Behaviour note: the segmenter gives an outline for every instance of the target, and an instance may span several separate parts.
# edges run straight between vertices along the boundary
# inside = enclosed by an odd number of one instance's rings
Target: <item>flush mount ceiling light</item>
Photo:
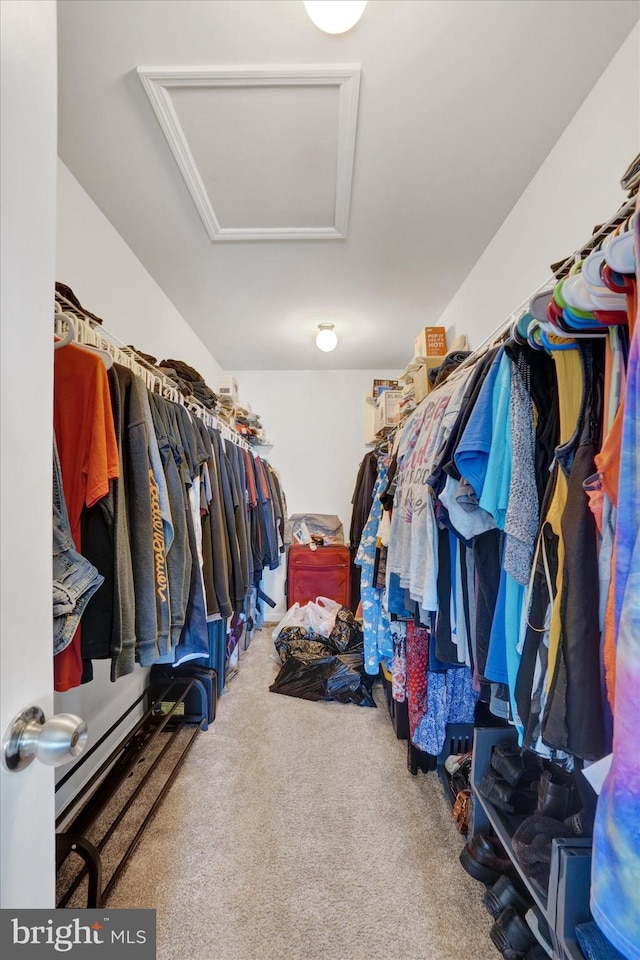
[[[361,17],[367,4],[367,0],[304,0],[304,4],[307,14],[315,25],[324,32],[332,34],[341,34],[352,28]]]
[[[338,341],[337,335],[334,330],[334,324],[330,323],[322,323],[318,325],[318,332],[316,335],[316,345],[322,352],[330,352],[336,348]]]

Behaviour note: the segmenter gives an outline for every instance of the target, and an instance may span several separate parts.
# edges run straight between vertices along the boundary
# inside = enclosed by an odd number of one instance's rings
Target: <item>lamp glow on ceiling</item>
[[[322,352],[330,352],[336,348],[338,341],[334,328],[334,324],[330,323],[322,323],[318,325],[318,332],[316,335],[316,345]]]
[[[352,28],[361,17],[367,4],[367,0],[304,0],[305,9],[312,22],[322,31],[332,34],[341,34]]]

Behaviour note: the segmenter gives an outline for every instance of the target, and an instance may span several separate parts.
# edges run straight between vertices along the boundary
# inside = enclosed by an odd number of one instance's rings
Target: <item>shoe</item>
[[[491,757],[491,767],[505,780],[513,787],[527,786],[540,779],[541,767],[538,758],[532,753],[528,751],[523,752],[516,746],[512,744],[498,744],[493,749]]]
[[[513,957],[525,955],[528,950],[536,944],[536,940],[524,919],[520,916],[512,906],[508,906],[496,919],[490,931],[490,938],[499,951],[506,957]]]
[[[461,852],[460,857],[461,864],[467,873],[475,879],[487,885],[493,885],[502,875],[515,876],[515,868],[497,838],[484,834],[476,834],[465,846]]]
[[[471,757],[471,753],[465,753],[467,754],[451,755],[446,758],[444,765],[446,772],[450,775],[452,775],[459,770],[459,769],[466,760]]]
[[[542,897],[546,898],[548,889],[553,838],[569,838],[573,836],[572,831],[561,822],[551,818],[535,815],[524,820],[516,830],[512,838],[513,854],[528,880]]]
[[[483,897],[484,904],[491,915],[496,919],[507,906],[512,906],[524,917],[532,902],[522,895],[508,875],[503,874],[494,885],[488,888]]]
[[[564,825],[570,829],[576,837],[591,837],[593,834],[593,830],[588,828],[589,827],[585,820],[584,811],[578,811],[563,821]]]
[[[494,770],[489,770],[482,778],[477,788],[480,794],[497,808],[508,813],[531,814],[535,810],[538,799],[538,792],[532,787],[513,787]]]
[[[545,918],[537,907],[531,906],[524,915],[525,920],[538,943],[548,957],[553,958],[554,954],[550,930]]]
[[[557,820],[564,821],[573,814],[578,812],[581,805],[572,775],[560,770],[544,770],[541,776],[538,786],[538,792],[536,814]]]

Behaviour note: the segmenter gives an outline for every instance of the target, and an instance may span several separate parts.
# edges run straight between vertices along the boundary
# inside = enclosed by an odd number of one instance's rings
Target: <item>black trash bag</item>
[[[364,670],[364,662],[362,653],[345,653],[334,658],[341,666],[336,665],[334,672],[327,680],[327,693],[331,699],[344,703],[354,703],[358,705],[376,707],[372,692],[374,678],[367,675]]]
[[[350,652],[354,650],[363,644],[362,628],[351,611],[346,607],[341,607],[338,612],[336,618],[335,625],[326,642],[329,647],[334,651],[339,654]]]
[[[322,658],[294,654],[289,657],[283,665],[269,691],[312,701],[324,701],[333,700],[344,703],[352,703],[363,706],[376,707],[371,690],[373,679],[365,674],[362,656],[358,654],[349,654],[341,656],[326,656]]]
[[[311,658],[322,658],[332,653],[321,636],[312,632],[308,632],[304,627],[287,627],[282,630],[275,641],[275,646],[281,661],[285,662],[293,655],[301,655]]]

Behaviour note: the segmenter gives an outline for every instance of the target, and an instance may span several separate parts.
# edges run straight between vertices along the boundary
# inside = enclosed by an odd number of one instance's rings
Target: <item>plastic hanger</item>
[[[550,336],[558,337],[558,334],[550,334],[545,330],[540,330],[540,340],[542,344],[550,352],[573,350],[578,349],[578,344],[573,339],[566,339],[565,342],[558,343],[557,341],[551,341]]]
[[[114,361],[112,355],[107,351],[97,347],[80,342],[75,339],[76,335],[76,324],[74,318],[62,311],[56,311],[56,319],[64,319],[68,328],[67,334],[62,339],[58,340],[54,343],[54,349],[60,349],[72,343],[74,346],[83,351],[98,356],[107,370],[111,369]]]
[[[626,231],[614,237],[605,250],[605,258],[610,267],[615,271],[622,274],[633,274],[637,272],[633,240],[633,232],[631,228]],[[629,224],[630,228],[633,218],[630,218]]]
[[[65,347],[74,341],[76,333],[75,323],[72,318],[68,317],[67,315],[63,315],[67,323],[67,332],[64,336],[54,341],[54,351]]]

